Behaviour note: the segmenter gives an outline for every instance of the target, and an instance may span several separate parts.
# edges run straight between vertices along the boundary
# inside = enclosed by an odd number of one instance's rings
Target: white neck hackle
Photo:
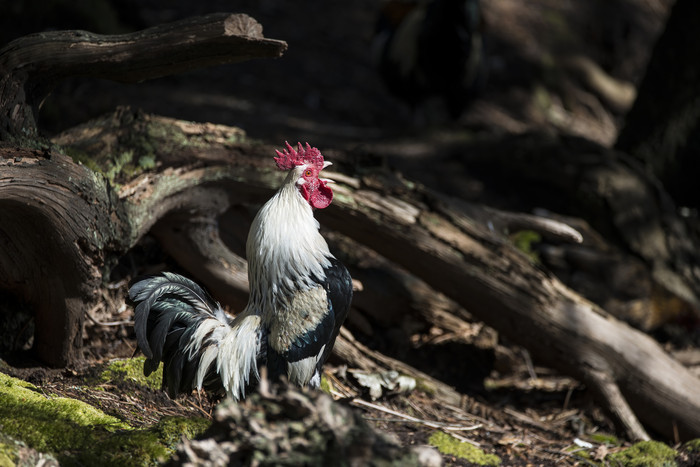
[[[248,307],[256,307],[251,312],[265,316],[275,312],[281,301],[298,289],[312,287],[316,281],[325,279],[324,268],[329,267],[331,254],[325,240],[319,233],[319,222],[314,218],[312,207],[302,195],[297,184],[306,166],[302,165],[290,170],[282,185],[272,198],[261,208],[254,219],[248,236],[246,249],[250,288],[250,297]]]

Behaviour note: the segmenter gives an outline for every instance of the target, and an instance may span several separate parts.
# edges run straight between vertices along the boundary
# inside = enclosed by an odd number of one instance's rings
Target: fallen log
[[[700,395],[696,390],[699,380],[672,358],[651,338],[609,315],[565,286],[551,274],[537,267],[509,244],[464,215],[457,200],[446,201],[440,196],[422,192],[421,201],[434,209],[420,209],[420,204],[408,204],[404,193],[401,199],[384,196],[382,204],[376,203],[376,193],[359,190],[348,190],[347,197],[336,203],[338,207],[320,216],[325,223],[391,259],[462,305],[476,317],[530,351],[536,359],[582,381],[599,394],[610,412],[614,414],[629,436],[635,439],[647,439],[648,435],[638,420],[669,437],[678,432],[682,439],[700,434]]]
[[[467,309],[474,316],[529,350],[535,359],[581,381],[598,394],[608,410],[613,413],[631,438],[642,439],[649,437],[639,421],[670,439],[677,433],[683,439],[700,435],[700,395],[696,390],[699,381],[649,337],[618,320],[577,294],[512,246],[503,236],[464,214],[474,211],[464,202],[438,194],[383,171],[346,184],[337,183],[334,204],[317,215],[322,224],[354,239],[411,272]],[[269,197],[281,176],[266,163],[274,152],[272,147],[231,143],[229,138],[213,138],[207,147],[181,144],[188,139],[198,139],[209,127],[150,116],[130,116],[130,126],[113,118],[93,123],[109,141],[117,139],[109,131],[168,136],[179,140],[179,149],[169,146],[165,138],[148,144],[164,151],[156,154],[157,166],[120,185],[111,208],[124,214],[118,217],[121,228],[110,230],[126,232],[124,246],[131,245],[172,213],[188,213],[193,218],[216,216],[235,205],[256,206]],[[95,147],[88,125],[63,135],[56,141],[75,149]],[[169,132],[149,132],[148,125],[169,125]],[[365,184],[384,187],[381,193]]]

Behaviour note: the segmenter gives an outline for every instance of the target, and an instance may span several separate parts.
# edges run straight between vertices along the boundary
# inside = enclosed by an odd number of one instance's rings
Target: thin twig
[[[98,321],[92,314],[94,312],[98,309],[102,307],[102,303],[99,303],[86,313],[88,318],[94,323],[98,325],[105,326],[116,326],[128,324],[132,324],[135,322],[132,320],[124,320],[120,321],[102,322]]]
[[[484,426],[480,424],[468,427],[461,425],[453,425],[437,422],[421,419],[389,409],[380,405],[370,403],[361,399],[355,398],[350,402],[356,405],[373,409],[399,417],[405,420],[417,423],[437,429],[444,430],[449,432],[462,441],[467,442],[475,446],[480,447],[480,443],[460,436],[454,433],[456,431],[470,431],[478,429]]]
[[[527,370],[531,381],[536,381],[538,378],[537,374],[534,368],[534,365],[530,356],[529,352],[525,349],[521,349],[521,352],[526,365]]]

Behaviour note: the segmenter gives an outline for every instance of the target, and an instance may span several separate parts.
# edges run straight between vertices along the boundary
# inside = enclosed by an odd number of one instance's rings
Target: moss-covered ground
[[[148,424],[130,422],[127,418],[109,415],[94,405],[72,398],[59,396],[25,381],[0,373],[0,432],[9,440],[18,440],[40,453],[48,453],[64,465],[138,466],[153,465],[167,459],[183,435],[191,438],[201,433],[209,426],[210,420],[202,413],[191,416],[163,416]],[[97,377],[85,379],[96,385],[80,388],[84,392],[97,392],[132,387],[142,386],[148,389],[161,386],[158,373],[145,379],[141,372],[143,358],[115,361],[99,369]],[[17,442],[0,442],[0,465],[15,465]],[[130,403],[140,403],[130,401],[127,393],[122,395]]]
[[[437,448],[443,454],[465,460],[471,464],[481,466],[499,466],[501,462],[500,458],[493,454],[488,454],[481,449],[471,444],[460,440],[449,434],[440,431],[436,431],[429,439],[429,443]]]

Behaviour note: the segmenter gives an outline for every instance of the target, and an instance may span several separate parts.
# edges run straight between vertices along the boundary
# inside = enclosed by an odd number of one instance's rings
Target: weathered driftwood
[[[0,141],[10,138],[33,138],[37,137],[36,117],[42,101],[60,80],[73,76],[101,78],[122,82],[138,82],[148,79],[175,74],[198,68],[259,58],[272,58],[281,56],[287,46],[285,42],[263,37],[261,24],[245,14],[218,13],[199,17],[194,17],[132,33],[116,35],[101,35],[83,31],[54,31],[38,33],[18,38],[0,49]]]
[[[616,320],[560,283],[553,275],[535,265],[500,236],[464,214],[469,211],[459,200],[447,199],[387,174],[376,174],[385,190],[382,194],[356,179],[349,185],[338,183],[333,206],[316,214],[322,223],[369,247],[398,264],[465,307],[469,312],[529,350],[537,360],[575,377],[597,392],[633,438],[647,437],[638,420],[669,438],[677,432],[683,438],[700,435],[700,394],[696,391],[699,381],[649,337]],[[106,224],[91,226],[96,219],[66,205],[56,206],[55,197],[35,196],[41,203],[37,209],[66,211],[57,227],[69,225],[81,234],[75,244],[82,246],[74,261],[95,264],[94,256],[118,256],[161,221],[179,212],[195,219],[214,218],[234,205],[258,205],[269,197],[282,175],[270,167],[271,147],[231,143],[223,128],[122,113],[116,117],[88,124],[62,136],[56,141],[80,151],[91,147],[99,160],[94,127],[106,141],[119,141],[118,134],[150,135],[149,148],[156,148],[157,167],[125,181],[114,191],[99,182],[101,195],[87,197],[96,212],[110,213],[99,218]],[[37,164],[13,168],[25,179],[40,180],[47,176]],[[74,197],[79,207],[89,190],[68,186],[64,189]],[[50,159],[70,170],[86,171],[62,156],[54,155]],[[215,133],[204,146],[200,141],[209,128]],[[103,233],[98,238],[106,248],[96,247],[93,231]],[[81,172],[83,179],[101,181],[100,177]],[[107,154],[119,153],[127,149],[108,147]],[[5,183],[6,194],[16,185]],[[31,251],[32,245],[23,245],[24,250]],[[34,267],[45,268],[38,260]],[[153,124],[163,131],[153,131]],[[178,141],[176,148],[169,140]]]

